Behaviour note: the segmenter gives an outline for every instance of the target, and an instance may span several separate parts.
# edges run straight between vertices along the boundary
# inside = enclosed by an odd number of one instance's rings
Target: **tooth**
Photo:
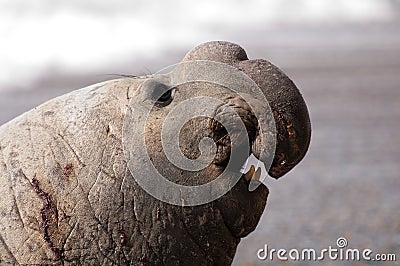
[[[264,163],[256,158],[252,153],[247,159],[242,168],[240,172],[244,174],[244,178],[248,181],[250,181],[249,187],[249,191],[253,191],[254,190],[263,182],[266,186],[265,182],[268,174]]]
[[[251,180],[253,176],[255,171],[255,168],[252,164],[249,170],[244,176],[244,177],[246,181],[250,181]]]
[[[255,172],[255,168],[253,164],[252,166],[251,164],[250,169],[244,176],[245,180],[247,181],[254,180],[258,180],[256,181],[260,180],[261,174],[261,170],[260,166]]]
[[[252,178],[252,180],[254,180],[259,181],[261,176],[261,167],[259,167],[254,174]]]

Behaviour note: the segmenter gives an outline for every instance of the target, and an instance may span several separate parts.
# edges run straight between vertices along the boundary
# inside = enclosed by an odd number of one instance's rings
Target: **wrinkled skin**
[[[175,206],[160,201],[147,194],[135,181],[126,163],[122,142],[122,127],[126,110],[132,97],[139,97],[145,89],[142,85],[151,76],[115,80],[91,86],[54,99],[2,126],[0,132],[0,264],[114,265],[230,265],[240,239],[254,230],[264,210],[269,190],[262,185],[252,192],[248,192],[248,182],[242,177],[234,188],[221,198],[208,204],[192,207]],[[212,42],[197,47],[187,54],[183,61],[203,59],[223,62],[236,67],[251,77],[263,91],[271,105],[278,130],[277,148],[274,161],[269,173],[275,177],[280,177],[296,165],[304,156],[310,140],[310,125],[305,104],[294,84],[277,68],[265,60],[248,60],[244,50],[233,44],[222,42]],[[196,94],[217,96],[237,109],[246,126],[252,146],[248,153],[257,153],[257,122],[244,102],[224,88],[216,88],[207,83],[183,85],[177,89],[170,103],[152,113],[145,135],[149,153],[158,170],[174,182],[189,185],[205,183],[218,176],[223,170],[230,152],[229,142],[223,128],[209,118],[191,120],[182,130],[180,136],[180,147],[185,156],[197,158],[199,140],[205,136],[221,141],[214,161],[206,168],[196,173],[183,173],[169,164],[159,145],[160,133],[160,120],[177,101]],[[141,169],[135,169],[135,174],[140,174]]]

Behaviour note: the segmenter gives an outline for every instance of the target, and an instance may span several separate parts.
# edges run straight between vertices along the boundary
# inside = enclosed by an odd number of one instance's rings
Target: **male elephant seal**
[[[151,76],[113,80],[91,86],[54,99],[26,113],[4,125],[0,129],[0,264],[103,265],[230,265],[239,241],[255,229],[266,204],[268,189],[263,185],[249,193],[247,178],[242,177],[230,191],[218,199],[198,206],[178,206],[161,201],[148,194],[133,177],[147,174],[146,167],[129,168],[123,142],[124,129],[127,113],[138,114],[140,108],[131,102],[153,101],[154,105],[145,127],[144,139],[148,155],[158,172],[174,183],[188,185],[204,184],[214,179],[224,171],[231,155],[231,139],[249,138],[250,147],[244,151],[246,157],[251,153],[259,156],[261,148],[268,140],[260,140],[260,124],[249,105],[257,105],[257,98],[251,104],[224,86],[201,81],[185,83],[168,90],[161,80],[153,81]],[[269,174],[277,179],[289,171],[304,157],[310,141],[310,124],[306,105],[292,81],[274,65],[264,60],[248,60],[246,53],[239,45],[225,42],[209,42],[196,47],[184,57],[183,63],[198,60],[224,63],[247,75],[262,91],[271,107],[276,127],[276,148]],[[223,102],[214,113],[215,117],[197,117],[184,123],[178,135],[180,152],[189,159],[201,157],[201,140],[205,137],[214,141],[216,146],[211,163],[199,171],[180,169],[169,162],[160,143],[163,120],[179,101],[202,95],[218,98]],[[236,111],[246,128],[246,135],[228,136],[224,123],[233,121],[225,110],[230,108]],[[185,112],[178,113],[173,117],[178,121]],[[238,166],[245,161],[237,161]],[[143,176],[151,180],[152,176]]]

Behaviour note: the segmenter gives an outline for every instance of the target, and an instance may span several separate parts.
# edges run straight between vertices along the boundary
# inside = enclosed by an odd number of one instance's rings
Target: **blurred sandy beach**
[[[119,58],[112,57],[107,64],[77,70],[49,65],[35,76],[25,80],[20,79],[17,70],[6,83],[0,84],[0,125],[51,98],[94,83],[118,77],[110,74],[126,74],[139,75],[151,73],[180,60],[188,50],[199,43],[218,38],[238,43],[245,48],[250,58],[266,58],[286,72],[300,89],[308,105],[313,129],[310,150],[302,163],[286,176],[277,181],[270,179],[269,183],[270,195],[266,210],[256,230],[240,243],[233,265],[290,265],[294,261],[259,261],[256,252],[266,244],[272,248],[311,248],[320,249],[336,245],[337,238],[346,237],[349,247],[362,249],[369,248],[376,253],[396,253],[397,262],[368,262],[322,261],[322,265],[400,265],[400,142],[399,138],[400,126],[400,23],[398,1],[390,1],[393,5],[390,19],[351,21],[326,21],[319,23],[287,23],[281,22],[265,28],[262,23],[255,27],[221,28],[218,34],[202,35],[177,46],[172,45],[153,54],[124,54]],[[295,265],[310,265],[308,261],[300,261]]]

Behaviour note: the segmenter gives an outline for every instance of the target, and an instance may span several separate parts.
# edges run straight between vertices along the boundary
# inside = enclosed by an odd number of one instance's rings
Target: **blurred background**
[[[270,195],[266,210],[255,232],[240,243],[233,265],[265,265],[267,261],[258,261],[256,252],[266,244],[271,248],[311,248],[320,249],[335,246],[337,237],[346,237],[349,248],[370,248],[376,253],[396,253],[397,262],[334,262],[326,260],[318,264],[331,265],[400,265],[400,257],[400,9],[400,0],[246,0],[196,1],[174,0],[165,1],[45,0],[28,1],[18,0],[0,0],[0,125],[51,98],[100,81],[117,78],[116,74],[140,75],[153,73],[171,64],[179,62],[187,51],[200,43],[212,40],[227,40],[243,45],[250,58],[266,58],[286,72],[301,90],[309,108],[313,130],[311,146],[307,156],[291,173],[277,181],[269,180]],[[293,263],[274,260],[268,265],[287,265]],[[299,262],[295,265],[309,265],[311,262]]]

